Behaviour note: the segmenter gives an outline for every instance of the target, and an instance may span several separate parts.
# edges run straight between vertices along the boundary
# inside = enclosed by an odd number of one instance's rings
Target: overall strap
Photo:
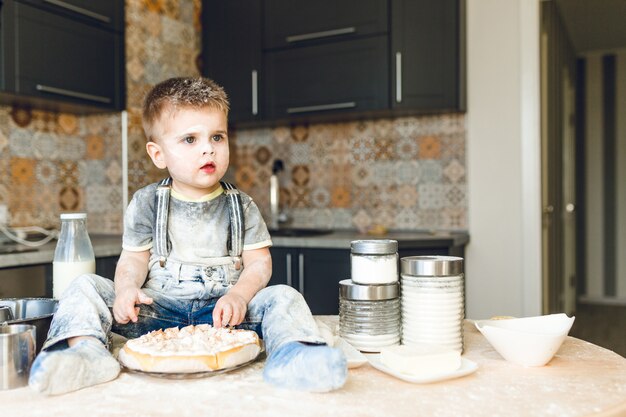
[[[233,259],[235,269],[239,270],[242,264],[241,255],[243,251],[244,232],[244,223],[243,206],[241,200],[241,195],[234,185],[226,182],[221,182],[227,198],[229,210],[230,228],[229,254]],[[157,187],[156,194],[155,233],[155,239],[154,246],[155,252],[159,259],[160,266],[164,267],[170,251],[169,241],[167,236],[170,193],[172,180],[168,177],[160,181]]]
[[[244,220],[243,207],[240,193],[234,185],[226,182],[221,182],[228,200],[229,206],[230,229],[231,233],[229,249],[229,255],[232,257],[235,264],[235,269],[239,270],[241,267],[241,255],[243,251],[244,233]]]
[[[159,259],[159,263],[161,267],[165,266],[166,260],[170,250],[167,235],[170,193],[172,180],[168,177],[160,181],[157,187],[156,194],[155,234],[155,241],[154,245],[155,251]]]

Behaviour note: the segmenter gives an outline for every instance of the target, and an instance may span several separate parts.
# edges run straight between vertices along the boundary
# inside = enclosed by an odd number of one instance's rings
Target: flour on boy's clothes
[[[169,207],[168,226],[168,236],[171,250],[167,259],[178,263],[198,265],[212,265],[212,258],[228,257],[229,227],[229,208],[226,196],[221,187],[199,201],[189,201],[172,189]],[[134,251],[151,249],[149,277],[160,268],[158,258],[152,249],[154,235],[155,197],[157,184],[155,183],[141,189],[136,192],[126,212],[123,248]],[[247,194],[240,192],[244,213],[244,250],[254,249],[271,245],[271,238],[257,206]]]

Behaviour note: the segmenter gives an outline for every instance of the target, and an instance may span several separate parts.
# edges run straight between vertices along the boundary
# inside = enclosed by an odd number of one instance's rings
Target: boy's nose
[[[215,152],[215,148],[211,142],[212,141],[207,141],[203,147],[203,154],[214,154]]]

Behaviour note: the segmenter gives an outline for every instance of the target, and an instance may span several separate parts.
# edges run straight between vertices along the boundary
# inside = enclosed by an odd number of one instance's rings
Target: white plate
[[[478,369],[478,365],[474,362],[465,358],[461,358],[461,367],[458,369],[453,371],[441,373],[422,376],[415,376],[394,371],[383,364],[380,360],[380,354],[367,354],[366,357],[369,363],[375,368],[383,372],[408,382],[417,383],[431,383],[456,378],[468,375],[474,372]]]
[[[400,338],[398,335],[397,339],[381,342],[376,342],[366,341],[368,342],[361,341],[357,341],[351,340],[344,336],[344,340],[351,345],[356,349],[363,352],[380,352],[380,349],[383,347],[391,346],[400,344]]]
[[[335,339],[334,347],[341,349],[345,356],[346,356],[348,368],[356,368],[362,365],[367,362],[367,358],[359,351],[349,343],[340,337],[338,335]]]

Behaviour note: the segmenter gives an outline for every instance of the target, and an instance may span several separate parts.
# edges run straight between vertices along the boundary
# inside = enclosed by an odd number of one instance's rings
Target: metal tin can
[[[35,326],[22,324],[17,325],[12,325],[0,326],[0,370],[0,390],[12,389],[27,386],[30,368],[35,356],[36,348],[36,331]]]
[[[408,345],[425,343],[438,345],[462,352],[463,348],[463,325],[465,305],[464,286],[463,258],[448,256],[414,256],[401,258],[402,323],[403,330],[402,343]]]

